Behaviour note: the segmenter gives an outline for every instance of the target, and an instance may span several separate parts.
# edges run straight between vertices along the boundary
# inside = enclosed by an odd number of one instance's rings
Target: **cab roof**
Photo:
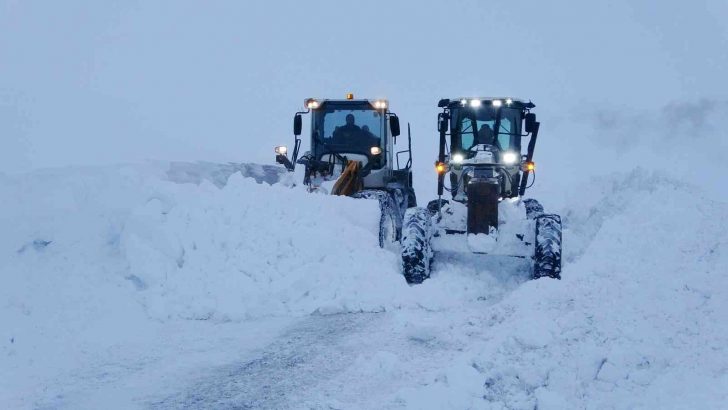
[[[511,102],[511,106],[528,109],[534,108],[536,106],[531,101],[515,97],[496,97],[492,96],[488,97],[460,97],[448,99],[448,98],[441,99],[438,104],[438,107],[449,107],[462,106],[464,101],[469,102],[475,100],[475,101],[488,102],[492,104],[493,101],[500,101],[505,104],[509,99]]]
[[[374,108],[380,110],[385,110],[389,108],[389,103],[387,99],[354,99],[352,95],[352,98],[340,99],[328,99],[308,98],[304,100],[304,107],[310,109],[315,109],[320,107],[321,105],[329,103],[340,104],[370,104]]]

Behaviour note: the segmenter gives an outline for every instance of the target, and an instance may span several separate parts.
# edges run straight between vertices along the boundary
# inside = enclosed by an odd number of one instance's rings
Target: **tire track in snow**
[[[421,309],[399,310],[381,313],[359,313],[309,316],[290,328],[275,341],[257,353],[252,359],[214,369],[178,393],[146,402],[151,409],[248,409],[398,407],[397,393],[400,389],[431,381],[431,376],[450,362],[463,347],[463,341],[449,334],[453,326],[462,327],[464,316],[481,313],[500,300],[527,279],[526,264],[517,260],[515,265],[496,259],[479,258],[475,255],[444,255],[437,265],[429,286],[437,289],[436,295],[449,301],[424,301]],[[460,290],[460,296],[451,292],[464,283],[468,285],[467,291]],[[468,329],[472,332],[482,332],[488,329]]]
[[[156,409],[176,409],[180,408],[217,409],[288,408],[289,399],[296,393],[310,389],[324,378],[329,378],[347,367],[356,354],[347,343],[352,337],[356,338],[381,319],[382,314],[363,313],[325,316],[313,316],[292,328],[277,341],[268,346],[259,356],[252,360],[220,368],[213,378],[202,380],[189,387],[187,391],[150,403],[150,407]]]

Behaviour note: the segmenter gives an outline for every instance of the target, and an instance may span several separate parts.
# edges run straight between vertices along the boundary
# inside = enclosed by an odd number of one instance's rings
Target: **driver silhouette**
[[[476,140],[473,145],[481,144],[494,145],[494,134],[492,130],[488,124],[483,124],[478,132],[478,136]]]
[[[355,124],[355,119],[354,115],[350,113],[346,115],[346,124],[342,126],[336,128],[333,134],[334,143],[341,144],[349,144],[355,141],[360,136],[361,132],[361,128]]]

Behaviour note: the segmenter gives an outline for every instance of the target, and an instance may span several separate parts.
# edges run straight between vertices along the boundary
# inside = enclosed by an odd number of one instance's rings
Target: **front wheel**
[[[431,247],[432,225],[431,214],[426,208],[411,208],[406,211],[403,222],[401,244],[402,268],[404,277],[409,284],[418,284],[430,277],[430,267],[433,254]]]
[[[548,277],[561,279],[561,268],[562,232],[561,219],[559,215],[549,214],[544,214],[535,218],[536,220],[536,228],[535,245],[533,278]]]

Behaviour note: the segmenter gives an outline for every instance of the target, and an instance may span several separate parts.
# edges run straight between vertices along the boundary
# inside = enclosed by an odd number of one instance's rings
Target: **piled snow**
[[[266,183],[270,185],[280,182],[289,181],[288,173],[284,168],[280,166],[245,163],[234,163],[222,164],[200,161],[195,163],[183,162],[172,162],[167,172],[167,176],[170,181],[181,183],[190,183],[199,184],[204,180],[212,183],[216,186],[220,188],[224,187],[231,175],[238,173],[247,177],[253,178],[257,183]]]
[[[399,274],[396,254],[378,248],[378,206],[377,202],[309,194],[301,189],[259,183],[236,172],[220,180],[230,166],[150,163],[145,165],[58,169],[0,178],[0,220],[0,324],[0,403],[8,403],[9,398],[33,397],[27,389],[44,390],[43,378],[65,379],[60,373],[72,371],[75,377],[110,359],[110,354],[124,364],[139,346],[158,346],[159,322],[192,319],[217,323],[266,317],[359,311],[381,311],[398,303],[395,297],[406,285]],[[209,179],[210,175],[225,183],[221,190]],[[177,184],[183,167],[188,178]]]
[[[272,315],[310,313],[318,309],[329,311],[381,310],[402,283],[396,272],[397,260],[394,254],[377,248],[378,207],[376,202],[308,194],[302,190],[262,184],[236,173],[225,180],[221,190],[202,176],[196,177],[199,185],[174,183],[161,179],[157,168],[122,167],[105,169],[71,170],[53,174],[37,173],[4,181],[3,196],[16,199],[3,204],[2,214],[6,228],[2,234],[4,291],[14,307],[32,304],[29,300],[60,295],[81,299],[56,310],[60,313],[78,310],[75,303],[97,298],[106,299],[108,295],[94,288],[111,284],[119,290],[108,293],[138,298],[149,315],[160,320],[170,318],[233,320]],[[83,283],[76,291],[58,292],[76,281]],[[180,164],[174,164],[168,174],[179,176]]]
[[[305,375],[260,364],[259,375],[298,374],[303,379],[291,381],[315,388],[299,391],[301,402],[317,408],[323,403],[345,407],[474,408],[616,408],[717,407],[728,400],[728,205],[705,198],[704,193],[665,174],[638,168],[630,172],[592,178],[577,190],[540,198],[548,211],[560,212],[564,223],[564,280],[527,281],[528,266],[476,255],[438,255],[431,280],[409,288],[399,273],[399,260],[394,252],[377,247],[378,206],[376,202],[307,193],[292,184],[289,176],[252,165],[192,163],[47,170],[19,176],[0,176],[0,402],[4,407],[103,407],[112,392],[122,407],[144,407],[153,391],[164,390],[158,381],[173,374],[171,398],[188,397],[176,390],[200,370],[240,360],[242,353],[277,331],[280,322],[301,320],[308,331],[277,342],[299,360],[297,349],[309,349],[305,369],[344,367],[340,374],[320,374],[305,385]],[[150,386],[140,399],[128,390],[141,383]],[[356,319],[357,315],[320,316],[333,313],[385,312]],[[287,366],[288,356],[280,356],[279,365]],[[204,383],[217,386],[216,374]]]
[[[314,195],[282,187],[268,187],[234,175],[222,190],[203,183],[198,187],[168,186],[133,212],[127,220],[121,238],[120,247],[130,265],[129,272],[143,297],[143,303],[152,317],[163,318],[173,316],[194,319],[237,320],[273,315],[307,314],[318,310],[328,312],[381,310],[393,299],[397,289],[404,286],[396,271],[397,261],[395,255],[378,248],[378,205],[376,201],[359,201],[348,198]]]
[[[484,339],[473,342],[453,365],[428,381],[424,387],[404,390],[399,395],[409,407],[553,409],[580,408],[718,408],[728,402],[728,324],[724,318],[728,307],[728,236],[724,224],[728,217],[728,205],[710,200],[688,186],[638,168],[630,174],[594,179],[587,189],[566,199],[575,206],[564,213],[566,261],[562,281],[542,280],[526,282],[477,319]],[[473,324],[453,324],[465,330]]]

